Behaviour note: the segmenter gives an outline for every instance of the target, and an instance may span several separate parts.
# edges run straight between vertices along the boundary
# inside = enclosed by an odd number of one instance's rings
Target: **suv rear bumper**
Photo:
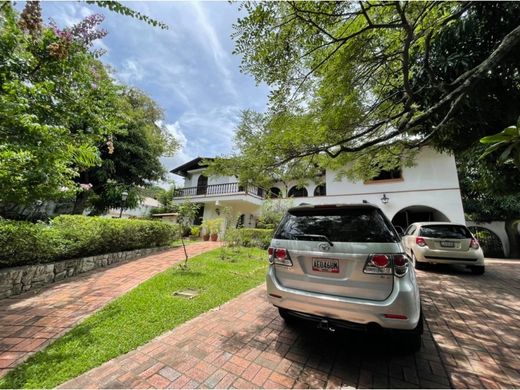
[[[385,329],[406,330],[412,330],[416,328],[420,317],[420,301],[418,288],[416,287],[414,270],[410,269],[405,277],[399,278],[395,277],[393,290],[389,297],[383,301],[375,301],[329,295],[299,290],[283,287],[277,279],[272,264],[266,278],[269,302],[275,306],[295,312],[328,319],[342,321],[354,324],[359,324],[361,328],[375,325]],[[385,318],[385,314],[402,315],[408,317],[405,319]]]

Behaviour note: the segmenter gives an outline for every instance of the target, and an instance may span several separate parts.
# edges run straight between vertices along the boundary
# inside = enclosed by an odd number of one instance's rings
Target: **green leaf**
[[[498,161],[502,163],[506,161],[510,156],[510,154],[515,145],[513,144],[511,144],[502,152],[498,159]]]

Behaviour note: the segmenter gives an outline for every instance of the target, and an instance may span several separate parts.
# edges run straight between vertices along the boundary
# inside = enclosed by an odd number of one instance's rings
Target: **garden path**
[[[0,377],[34,353],[42,349],[74,326],[83,319],[104,306],[112,300],[122,295],[158,273],[184,259],[184,250],[180,247],[175,249],[82,274],[77,277],[44,287],[40,290],[0,300]],[[220,246],[220,242],[197,242],[187,246],[188,256],[192,257]]]
[[[208,312],[182,325],[127,354],[112,360],[62,385],[61,388],[339,388],[520,388],[520,305],[520,261],[500,260],[488,260],[486,275],[476,276],[466,271],[441,266],[417,273],[421,290],[426,324],[422,350],[414,354],[407,354],[384,338],[345,332],[325,333],[314,328],[288,327],[280,318],[276,309],[267,302],[265,284],[247,292],[217,309]]]

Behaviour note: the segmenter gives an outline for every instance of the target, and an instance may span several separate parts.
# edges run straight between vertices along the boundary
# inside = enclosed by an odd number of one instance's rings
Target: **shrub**
[[[239,229],[230,229],[226,234],[225,240],[232,246],[255,247],[267,249],[270,243],[274,233],[273,229],[242,228],[241,228]]]
[[[91,217],[72,215],[62,215],[54,219],[50,225],[16,221],[0,221],[0,267],[42,263],[65,259],[129,250],[167,245],[178,237],[179,231],[178,226],[171,224],[155,221],[120,219],[112,219],[100,217]]]
[[[192,226],[190,229],[190,234],[193,236],[199,236],[201,231],[201,227],[197,226]]]

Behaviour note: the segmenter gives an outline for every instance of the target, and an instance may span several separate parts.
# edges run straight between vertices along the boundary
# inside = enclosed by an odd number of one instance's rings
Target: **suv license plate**
[[[442,247],[450,248],[454,248],[455,247],[455,243],[451,241],[441,241],[440,243]]]
[[[339,263],[338,259],[313,258],[312,263],[312,267],[313,271],[322,272],[339,273]]]

